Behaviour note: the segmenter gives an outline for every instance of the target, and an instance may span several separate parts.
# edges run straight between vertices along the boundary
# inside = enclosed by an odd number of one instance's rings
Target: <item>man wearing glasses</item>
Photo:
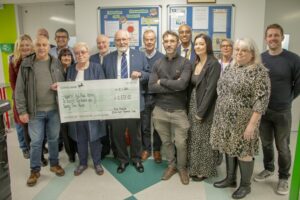
[[[51,48],[51,49],[49,53],[56,58],[58,57],[60,50],[64,48],[68,48],[72,53],[74,58],[75,58],[72,48],[68,46],[69,36],[69,35],[68,31],[63,28],[59,28],[55,33],[55,37],[56,45],[58,46]]]

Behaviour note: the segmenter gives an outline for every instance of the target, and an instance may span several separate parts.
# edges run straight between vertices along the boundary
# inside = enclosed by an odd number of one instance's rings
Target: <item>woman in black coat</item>
[[[216,168],[218,156],[217,151],[213,151],[210,144],[210,131],[212,123],[215,104],[217,97],[216,89],[221,70],[221,67],[217,59],[214,57],[212,47],[212,42],[208,35],[200,34],[195,37],[194,44],[194,48],[196,55],[196,59],[190,85],[189,100],[189,111],[188,116],[191,125],[188,138],[188,161],[190,175],[194,181],[201,181],[205,179],[216,175]]]

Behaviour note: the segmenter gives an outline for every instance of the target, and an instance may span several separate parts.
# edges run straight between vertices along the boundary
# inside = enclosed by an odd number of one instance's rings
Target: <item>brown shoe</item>
[[[59,165],[55,165],[55,166],[50,167],[50,171],[53,172],[58,176],[64,176],[65,172],[63,168]]]
[[[160,152],[161,151],[154,151],[153,153],[154,161],[157,163],[161,163],[162,162],[162,158]]]
[[[167,180],[171,178],[177,171],[177,169],[173,167],[168,167],[165,171],[162,177],[160,178],[163,180]]]
[[[141,155],[141,160],[143,161],[147,160],[150,155],[148,151],[143,151]]]
[[[180,179],[182,183],[182,184],[187,185],[189,184],[189,177],[188,173],[186,169],[182,169],[178,171],[179,173]]]
[[[31,187],[32,186],[33,186],[37,183],[37,179],[40,177],[40,173],[38,172],[31,171],[31,173],[28,179],[27,180],[27,185]]]

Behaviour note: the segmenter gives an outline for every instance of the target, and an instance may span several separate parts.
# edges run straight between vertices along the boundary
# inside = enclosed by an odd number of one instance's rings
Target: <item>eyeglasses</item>
[[[230,45],[221,45],[222,48],[232,48],[232,46]]]
[[[128,40],[128,38],[116,38],[115,41],[118,42],[124,42]]]
[[[247,49],[245,49],[235,48],[236,53],[239,53],[240,52],[244,54],[244,53],[248,53],[251,51]]]
[[[82,51],[76,51],[74,52],[76,56],[80,55],[81,53],[83,55],[87,53],[89,51],[80,50]]]
[[[67,36],[56,36],[57,39],[67,39]]]

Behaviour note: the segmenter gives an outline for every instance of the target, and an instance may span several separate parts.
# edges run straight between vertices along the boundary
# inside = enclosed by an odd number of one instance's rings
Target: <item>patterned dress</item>
[[[218,152],[213,150],[209,142],[210,140],[210,132],[212,124],[212,120],[206,120],[200,124],[198,119],[194,118],[197,113],[196,105],[196,91],[195,86],[192,91],[190,103],[189,108],[189,113],[188,118],[191,125],[189,133],[188,142],[188,146],[189,174],[192,176],[201,175],[205,177],[212,177],[217,175],[216,164],[218,156]],[[194,75],[193,73],[192,78],[192,84],[196,85],[196,80],[199,75]]]
[[[219,150],[220,152],[224,152],[230,156],[235,157],[253,156],[258,154],[259,142],[258,138],[259,130],[259,122],[255,129],[255,137],[249,141],[243,140],[243,135],[246,128],[254,111],[263,114],[267,108],[270,94],[270,81],[267,69],[263,65],[257,64],[242,66],[235,64],[225,69],[223,76],[219,80],[217,88],[218,96],[211,133],[211,142],[213,149]]]

